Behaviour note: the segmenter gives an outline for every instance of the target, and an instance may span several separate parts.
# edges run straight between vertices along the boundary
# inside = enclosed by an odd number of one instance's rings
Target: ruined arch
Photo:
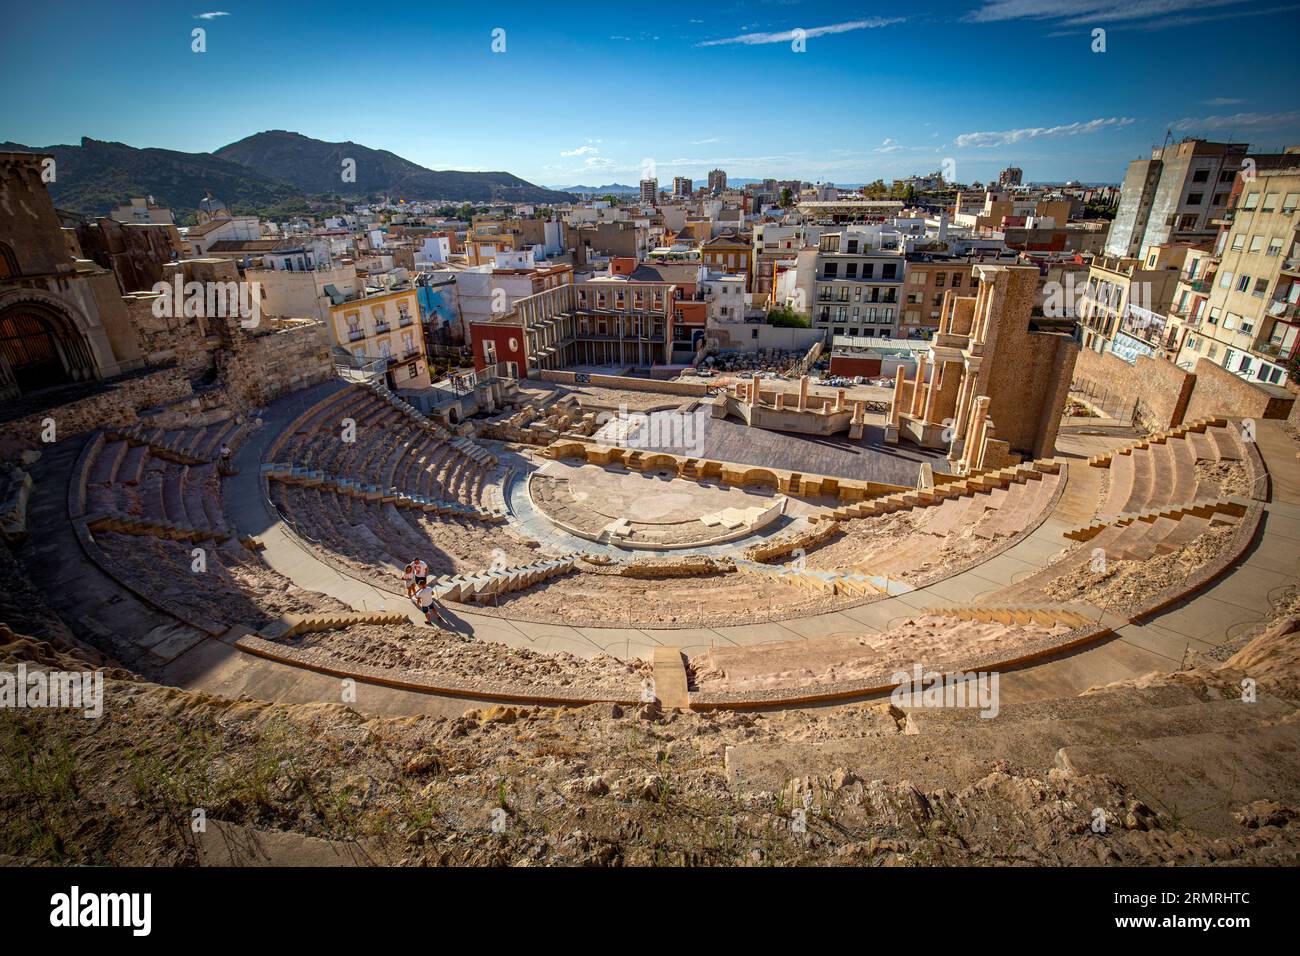
[[[54,386],[99,378],[99,362],[84,318],[77,309],[54,295],[36,289],[19,289],[0,294],[0,397],[12,398]]]
[[[767,469],[759,468],[752,468],[745,471],[742,476],[742,484],[746,487],[764,487],[779,488],[779,481],[777,475]]]

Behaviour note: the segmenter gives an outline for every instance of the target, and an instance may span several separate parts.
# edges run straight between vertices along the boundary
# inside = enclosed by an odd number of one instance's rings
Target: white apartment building
[[[879,241],[878,234],[861,227],[853,226],[821,235],[817,250],[813,283],[814,293],[811,307],[813,327],[832,334],[867,337],[897,337],[899,315],[906,261],[900,248],[882,249],[871,240]]]

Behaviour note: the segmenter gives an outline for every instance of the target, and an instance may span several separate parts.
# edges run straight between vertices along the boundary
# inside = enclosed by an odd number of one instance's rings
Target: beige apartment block
[[[406,288],[366,296],[330,306],[331,337],[353,357],[354,362],[359,365],[381,360],[385,361],[387,385],[391,388],[426,388],[431,384],[416,289]]]
[[[1079,300],[1079,320],[1083,333],[1083,347],[1098,352],[1113,350],[1117,337],[1126,334],[1124,327],[1147,321],[1146,313],[1164,316],[1172,303],[1187,256],[1196,248],[1184,242],[1152,247],[1144,259],[1105,257],[1094,259],[1088,275],[1087,284]]]
[[[974,292],[979,284],[975,271],[977,263],[996,264],[1016,264],[1017,255],[983,257],[939,257],[922,254],[909,254],[906,263],[902,310],[899,325],[899,338],[928,338],[938,329],[943,299],[949,291],[958,296]]]
[[[1255,178],[1241,181],[1237,201],[1209,259],[1213,270],[1201,287],[1203,302],[1198,308],[1199,321],[1183,344],[1177,361],[1189,369],[1200,359],[1208,359],[1241,378],[1268,385],[1282,385],[1288,381],[1287,365],[1297,354],[1300,328],[1300,163],[1289,169],[1261,170]]]

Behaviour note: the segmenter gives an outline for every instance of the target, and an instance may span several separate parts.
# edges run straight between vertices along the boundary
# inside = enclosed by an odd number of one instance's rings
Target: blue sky
[[[0,138],[38,146],[76,142],[81,136],[191,151],[211,150],[263,129],[288,129],[330,141],[351,140],[391,151],[434,169],[505,170],[546,185],[632,183],[650,163],[661,182],[721,166],[731,175],[851,182],[929,172],[951,158],[962,181],[985,180],[1010,163],[1034,180],[1119,181],[1127,161],[1145,155],[1168,131],[1275,147],[1300,141],[1299,0],[949,0],[906,4],[773,2],[555,4],[280,2],[156,0],[120,3],[51,1],[8,5],[0,50],[0,80],[11,93],[0,118]],[[191,30],[207,29],[207,52],[191,52]],[[1105,28],[1105,52],[1093,52],[1092,29]],[[492,52],[494,29],[504,30],[505,53]],[[794,51],[794,29],[805,30],[804,52]]]

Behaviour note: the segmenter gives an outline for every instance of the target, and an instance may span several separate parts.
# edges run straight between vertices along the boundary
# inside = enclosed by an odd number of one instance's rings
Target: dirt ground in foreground
[[[1234,809],[1240,827],[1229,837],[1210,838],[1167,818],[1134,797],[1121,779],[993,761],[960,789],[922,790],[901,774],[866,780],[842,768],[818,779],[798,778],[779,791],[730,786],[725,767],[728,747],[884,740],[902,733],[899,715],[886,703],[767,715],[728,712],[692,714],[601,705],[572,709],[496,707],[471,709],[459,718],[369,719],[340,705],[281,705],[219,699],[109,676],[104,716],[92,721],[70,711],[8,710],[0,714],[0,852],[12,861],[102,865],[190,865],[206,861],[211,848],[191,832],[192,812],[201,808],[211,826],[277,834],[285,841],[338,840],[369,862],[412,865],[988,865],[1133,865],[1254,863],[1293,866],[1300,862],[1300,810],[1264,800]],[[67,668],[78,662],[6,632],[0,658]],[[1264,674],[1276,648],[1255,645],[1256,669]],[[1090,832],[1093,808],[1102,808],[1108,825],[1104,835]],[[1281,659],[1284,672],[1294,671],[1294,655]]]

